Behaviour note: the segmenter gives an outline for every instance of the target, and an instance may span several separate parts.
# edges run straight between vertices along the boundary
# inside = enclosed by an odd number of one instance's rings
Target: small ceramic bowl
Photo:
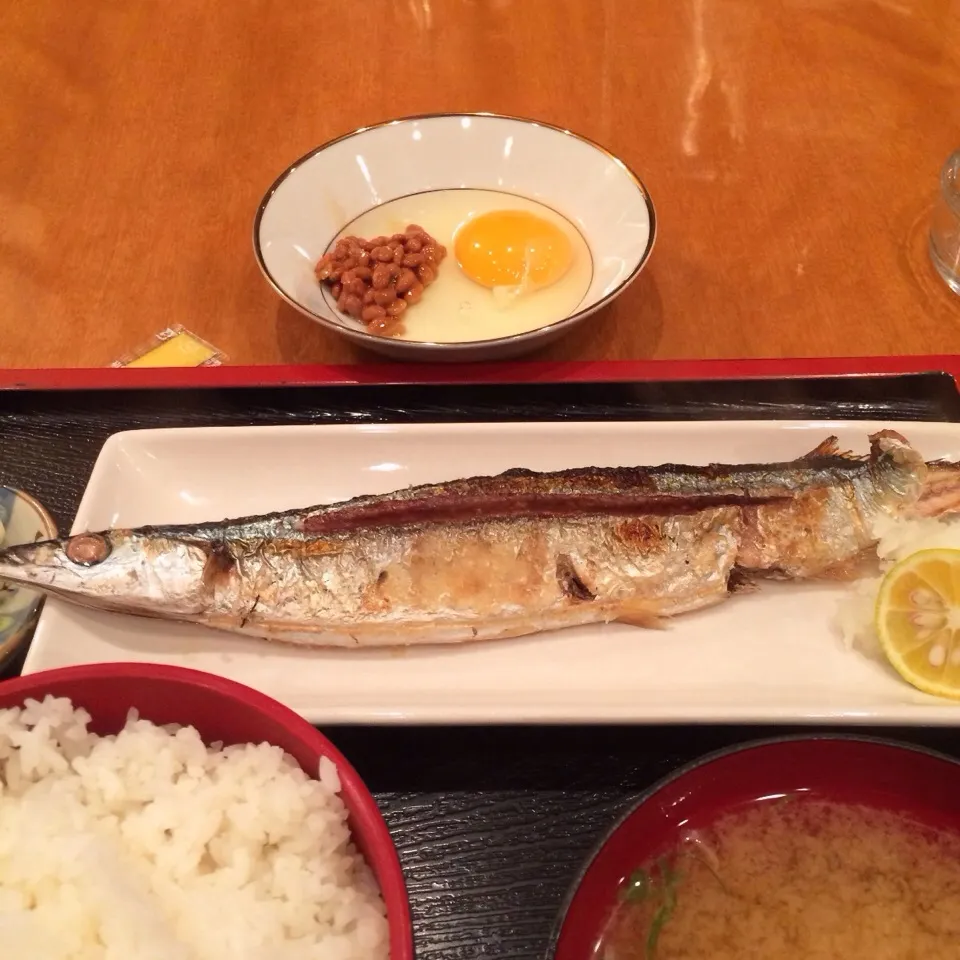
[[[0,547],[12,546],[57,537],[57,530],[54,521],[40,503],[28,494],[12,488],[0,486],[0,525],[4,532],[0,534]],[[36,622],[44,597],[35,591],[6,585],[0,580],[0,668],[12,658],[29,636]]]
[[[324,144],[291,165],[269,188],[255,216],[253,239],[257,261],[266,279],[283,299],[307,317],[356,344],[393,358],[423,361],[463,361],[505,359],[536,349],[561,337],[620,294],[636,278],[650,256],[656,234],[655,208],[641,180],[621,161],[596,144],[569,131],[534,121],[488,114],[442,114],[401,119],[358,130]],[[361,215],[399,198],[421,198],[439,191],[485,190],[502,195],[501,210],[533,202],[557,215],[585,241],[591,268],[570,306],[556,307],[541,325],[520,332],[491,334],[478,323],[479,339],[466,330],[447,339],[410,339],[413,329],[402,338],[371,333],[363,323],[340,312],[328,287],[320,285],[313,270],[318,260]],[[440,266],[437,291],[445,271],[458,271],[449,236],[433,231],[428,221],[421,224],[452,252]],[[451,205],[464,204],[466,195],[451,199]],[[423,300],[437,294],[428,286]],[[465,323],[461,312],[450,323]]]
[[[832,735],[791,736],[739,745],[698,759],[657,782],[603,837],[572,886],[555,927],[547,955],[550,960],[579,960],[599,956],[597,946],[633,870],[677,849],[684,834],[707,829],[721,817],[755,803],[805,795],[813,799],[890,811],[937,830],[960,832],[960,761],[914,745],[864,736]]]

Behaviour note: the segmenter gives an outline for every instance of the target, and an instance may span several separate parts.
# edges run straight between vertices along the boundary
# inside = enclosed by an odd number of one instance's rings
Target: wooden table
[[[251,222],[261,194],[287,163],[329,137],[394,116],[434,111],[494,111],[540,118],[596,138],[643,176],[657,205],[661,231],[651,262],[636,284],[597,320],[544,355],[551,359],[709,358],[960,352],[960,305],[931,270],[926,254],[926,226],[941,163],[957,143],[956,111],[960,66],[960,3],[946,0],[607,0],[559,3],[546,0],[374,0],[362,6],[244,0],[226,4],[203,0],[127,3],[92,0],[13,0],[6,7],[0,57],[0,126],[7,138],[0,156],[0,366],[104,366],[170,323],[182,323],[243,364],[352,362],[369,360],[279,302],[259,274],[251,250]]]

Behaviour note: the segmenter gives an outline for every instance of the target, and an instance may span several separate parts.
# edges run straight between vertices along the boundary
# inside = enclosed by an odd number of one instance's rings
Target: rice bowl
[[[408,960],[412,957],[409,912],[397,855],[375,804],[347,762],[317,731],[281,706],[232,682],[181,669],[115,665],[53,671],[0,684],[0,932],[7,955],[86,960],[122,956],[135,960],[217,960],[228,957],[240,960],[360,960]]]

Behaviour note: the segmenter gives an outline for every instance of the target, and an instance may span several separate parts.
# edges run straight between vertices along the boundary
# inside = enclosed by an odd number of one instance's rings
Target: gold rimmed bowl
[[[322,145],[289,166],[268,189],[254,219],[253,244],[258,265],[275,292],[293,308],[339,336],[389,357],[419,361],[462,361],[506,359],[537,349],[567,334],[625,291],[647,263],[656,238],[655,206],[641,179],[622,161],[592,141],[567,130],[530,120],[489,114],[443,114],[400,119],[354,131]],[[385,332],[383,325],[350,313],[338,277],[318,278],[317,264],[348,236],[369,240],[401,237],[409,224],[420,226],[446,251],[415,301],[404,304],[401,322]],[[506,271],[506,258],[524,250],[517,273]],[[374,314],[372,296],[365,287],[356,294]],[[352,272],[377,265],[375,255],[370,263],[349,261]],[[391,281],[399,292],[405,283],[396,276]]]

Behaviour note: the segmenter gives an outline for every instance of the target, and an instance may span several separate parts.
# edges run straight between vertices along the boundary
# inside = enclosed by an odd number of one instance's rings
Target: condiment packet
[[[158,333],[147,342],[141,345],[135,350],[109,365],[115,368],[125,367],[142,368],[219,366],[227,359],[225,354],[180,325],[173,325]]]

